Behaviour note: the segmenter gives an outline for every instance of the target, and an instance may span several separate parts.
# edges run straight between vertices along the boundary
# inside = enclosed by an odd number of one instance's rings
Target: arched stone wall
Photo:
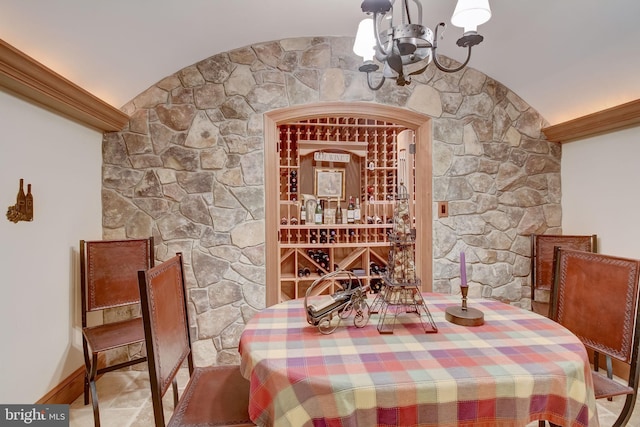
[[[160,261],[182,251],[186,260],[190,314],[194,331],[196,364],[237,363],[237,341],[246,321],[265,304],[264,142],[263,113],[284,107],[331,101],[368,102],[392,105],[433,117],[433,202],[449,201],[449,218],[433,219],[433,290],[456,293],[459,282],[458,252],[466,250],[472,295],[499,298],[523,306],[529,306],[529,233],[559,230],[561,223],[560,190],[560,145],[545,141],[541,133],[545,121],[529,105],[500,83],[472,68],[446,75],[432,66],[405,88],[388,81],[378,92],[368,89],[363,75],[357,71],[360,60],[351,51],[353,39],[344,36],[290,39],[257,44],[216,55],[186,67],[158,82],[123,107],[132,118],[124,131],[106,134],[103,146],[103,225],[105,238],[131,238],[155,235],[157,257]]]

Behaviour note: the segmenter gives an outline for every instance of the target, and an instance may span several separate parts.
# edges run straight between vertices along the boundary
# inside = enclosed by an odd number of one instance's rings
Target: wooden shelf
[[[289,221],[293,212],[299,218],[300,212],[294,209],[295,204],[280,204],[280,200],[290,200],[285,175],[296,169],[299,178],[296,199],[300,200],[302,194],[314,194],[313,181],[305,180],[305,174],[314,173],[312,168],[330,166],[325,162],[315,163],[313,154],[303,158],[299,157],[297,140],[367,142],[367,157],[352,156],[350,163],[346,165],[347,184],[346,195],[359,195],[362,203],[369,186],[373,186],[375,205],[381,214],[382,205],[377,202],[387,204],[391,212],[394,201],[387,201],[365,174],[370,161],[378,174],[396,170],[396,179],[402,180],[411,193],[413,214],[417,234],[416,251],[417,271],[422,279],[423,290],[431,291],[433,274],[432,223],[432,123],[430,117],[410,110],[368,102],[321,102],[313,104],[298,105],[265,113],[265,222],[267,229],[266,238],[266,304],[270,306],[283,300],[304,295],[305,289],[311,284],[311,280],[287,281],[282,279],[281,273],[287,271],[293,272],[298,255],[281,262],[280,256],[286,248],[282,244],[294,244],[295,233],[303,230],[282,229],[280,223],[285,211]],[[388,246],[370,246],[362,261],[371,260],[381,265],[388,256]],[[350,248],[323,247],[339,261]],[[370,285],[380,283],[380,277],[369,275],[363,280]],[[397,166],[393,161],[385,152],[391,150],[397,153]],[[345,167],[336,162],[332,167]],[[362,214],[367,214],[361,202]],[[292,210],[283,211],[285,205]]]
[[[282,248],[302,248],[315,249],[338,248],[354,248],[371,246],[372,247],[376,247],[380,246],[385,247],[390,246],[388,241],[383,242],[362,242],[346,243],[342,244],[338,243],[317,243],[313,244],[299,243],[283,243],[279,246]]]
[[[310,285],[324,274],[340,269],[359,271],[358,279],[365,285],[382,280],[376,269],[385,269],[391,247],[388,237],[393,228],[392,219],[398,187],[403,175],[415,173],[413,163],[402,171],[400,153],[407,148],[399,136],[406,128],[375,120],[332,120],[315,119],[306,121],[278,125],[278,176],[275,183],[279,189],[278,214],[279,288],[280,301],[303,297]],[[359,202],[361,213],[360,222],[333,224],[300,223],[302,194],[315,194],[314,169],[319,168],[340,168],[345,170],[345,194],[341,206],[344,212],[347,207],[346,199],[352,196]],[[319,293],[334,292],[343,278],[336,276]],[[336,154],[336,162],[326,161],[332,156],[314,156],[317,151]],[[351,155],[349,163],[341,163],[343,153]],[[309,269],[309,276],[300,276],[299,271]],[[336,208],[333,200],[330,208]]]

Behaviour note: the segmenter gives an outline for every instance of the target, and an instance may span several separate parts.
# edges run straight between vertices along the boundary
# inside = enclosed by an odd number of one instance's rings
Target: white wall
[[[575,141],[563,145],[561,169],[562,184],[563,234],[599,234],[599,252],[613,255],[640,259],[640,126],[624,130]]]
[[[83,365],[79,310],[78,239],[101,239],[101,133],[72,121],[0,90],[0,243],[0,403],[34,403],[79,367]],[[13,223],[6,218],[7,208],[15,204],[20,178],[31,184],[34,198],[34,221]]]

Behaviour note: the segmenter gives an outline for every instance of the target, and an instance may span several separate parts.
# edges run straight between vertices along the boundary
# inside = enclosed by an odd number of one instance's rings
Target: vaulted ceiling
[[[360,9],[360,0],[56,0],[0,0],[0,38],[114,106],[119,107],[162,78],[211,55],[255,43],[293,37],[316,36],[354,36],[359,21],[364,16]],[[470,65],[506,85],[541,113],[550,123],[554,124],[640,98],[640,24],[640,2],[629,0],[490,0],[493,18],[478,29],[486,40],[474,49]],[[422,0],[424,8],[424,23],[433,29],[438,22],[448,22],[456,0]],[[439,46],[441,53],[459,60],[464,56],[462,50],[454,46],[461,30],[449,25]]]

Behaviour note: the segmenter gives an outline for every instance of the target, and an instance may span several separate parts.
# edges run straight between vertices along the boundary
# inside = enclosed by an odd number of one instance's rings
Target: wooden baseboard
[[[35,404],[70,404],[84,393],[84,383],[85,367],[81,366],[39,400]],[[103,352],[98,355],[98,368],[101,369],[106,366],[106,356]],[[97,378],[101,378],[99,374]]]
[[[84,390],[84,383],[85,367],[82,366],[75,371],[35,403],[38,404],[70,404],[83,394]]]

